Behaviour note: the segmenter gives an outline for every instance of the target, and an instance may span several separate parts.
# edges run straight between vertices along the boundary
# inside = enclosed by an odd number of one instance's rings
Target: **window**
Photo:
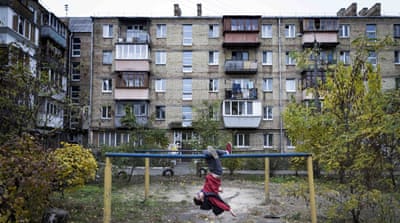
[[[273,87],[272,82],[273,84],[273,79],[271,78],[266,78],[264,79],[263,80],[263,91],[266,92],[271,92],[273,91]]]
[[[253,110],[253,102],[249,100],[243,101],[237,101],[231,100],[233,101],[225,101],[224,104],[224,115],[243,116],[248,116],[255,115],[254,111]]]
[[[377,63],[377,56],[375,51],[370,51],[369,50],[368,55],[367,61],[372,64],[373,67],[376,67]]]
[[[241,60],[248,61],[249,59],[249,53],[246,51],[232,51],[232,60]]]
[[[217,107],[209,106],[208,109],[208,116],[211,120],[218,121],[219,119],[219,112]]]
[[[263,119],[266,120],[273,120],[273,116],[272,111],[273,107],[268,105],[264,107],[263,112]]]
[[[112,92],[112,79],[103,79],[102,92],[104,92],[108,93]]]
[[[144,44],[117,44],[116,47],[116,51],[115,55],[116,59],[148,59],[148,45]]]
[[[186,78],[187,79],[183,79],[183,90],[182,94],[183,92],[182,99],[185,100],[192,100],[192,79]]]
[[[294,55],[293,57],[292,52],[286,52],[286,65],[295,65],[296,61]]]
[[[209,65],[218,65],[219,61],[219,52],[217,51],[210,51],[209,54]]]
[[[80,57],[81,42],[80,38],[73,38],[72,43],[72,57]]]
[[[394,63],[396,64],[400,64],[400,51],[395,51],[394,54]]]
[[[156,119],[159,120],[165,120],[166,116],[165,111],[165,106],[156,106]]]
[[[235,144],[234,146],[239,148],[242,147],[242,148],[245,147],[249,147],[250,145],[250,135],[248,134],[242,133],[238,133],[236,134],[235,135],[235,139],[234,144]]]
[[[263,51],[262,54],[262,64],[265,65],[272,65],[272,51]]]
[[[294,24],[289,24],[285,25],[285,37],[288,38],[295,38],[296,34],[296,28]]]
[[[287,137],[286,141],[287,145],[287,148],[290,149],[295,149],[295,147],[290,139]]]
[[[218,92],[218,79],[210,79],[209,82],[209,91],[212,92]]]
[[[71,102],[74,104],[80,104],[80,86],[71,86]]]
[[[72,62],[72,81],[80,81],[80,62]]]
[[[103,51],[103,64],[112,64],[112,51]]]
[[[340,62],[342,62],[342,63],[347,65],[350,64],[350,51],[341,51],[340,54]]]
[[[395,78],[395,89],[400,89],[400,78]]]
[[[111,106],[103,106],[102,109],[102,114],[101,118],[104,119],[111,119]]]
[[[184,51],[183,54],[183,72],[192,72],[192,51]]]
[[[183,127],[187,127],[192,125],[192,107],[190,106],[183,106],[182,109],[182,125]]]
[[[350,36],[350,25],[348,24],[340,24],[339,27],[339,37],[342,38],[349,38]]]
[[[161,65],[165,65],[166,63],[166,57],[167,53],[164,51],[157,51],[156,54],[156,59],[155,64]]]
[[[124,85],[123,87],[136,88],[147,87],[147,79],[145,74],[141,73],[128,73],[128,72],[122,74],[122,77]],[[145,85],[146,83],[146,87]]]
[[[192,44],[192,25],[183,25],[183,45],[186,46],[191,46]]]
[[[239,18],[237,19],[232,19],[231,22],[231,30],[229,31],[258,31],[258,19],[252,19],[248,18],[244,19]]]
[[[262,27],[262,38],[272,38],[272,24],[263,24]]]
[[[289,92],[296,92],[296,84],[295,79],[287,79],[286,82],[286,91]]]
[[[147,116],[147,104],[143,103],[139,103],[137,104],[133,104],[133,111],[134,115],[138,117],[143,116]]]
[[[273,146],[273,134],[269,133],[267,133],[263,135],[264,141],[263,146],[264,144],[264,148],[272,148]]]
[[[209,26],[209,30],[208,37],[211,38],[215,38],[219,37],[219,25],[217,24],[210,24]]]
[[[165,92],[166,90],[166,80],[164,79],[156,79],[155,82],[155,91],[158,92]]]
[[[157,24],[156,33],[156,37],[159,38],[166,38],[167,31],[167,27],[166,24]]]
[[[394,24],[393,35],[394,38],[400,38],[400,24]]]
[[[112,38],[113,36],[113,25],[111,24],[105,24],[107,25],[103,25],[103,37],[106,38]]]
[[[366,37],[369,39],[376,39],[376,24],[367,24],[366,27]]]

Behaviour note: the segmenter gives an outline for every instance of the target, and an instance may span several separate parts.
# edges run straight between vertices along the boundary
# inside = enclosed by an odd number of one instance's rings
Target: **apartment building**
[[[36,97],[31,97],[31,103],[39,107],[38,109],[36,121],[31,128],[41,135],[46,145],[56,145],[63,139],[64,125],[64,115],[67,87],[67,68],[68,50],[67,37],[69,32],[67,26],[57,17],[46,9],[36,0],[27,0],[23,1],[13,0],[0,0],[0,44],[2,55],[2,59],[1,64],[3,69],[14,65],[18,62],[22,62],[34,77],[39,78],[48,77],[48,86],[43,87]]]
[[[220,130],[230,137],[235,148],[248,149],[261,149],[278,152],[291,152],[294,148],[286,136],[282,113],[291,100],[312,102],[315,96],[305,91],[311,87],[315,87],[316,79],[324,79],[327,71],[327,65],[341,62],[351,64],[351,57],[355,51],[349,43],[360,36],[366,36],[372,40],[389,36],[400,39],[400,16],[382,16],[379,2],[368,9],[358,10],[355,3],[346,8],[340,9],[336,16],[310,16],[306,17],[229,15],[210,17],[201,15],[201,5],[198,5],[198,15],[181,17],[179,6],[174,5],[174,17],[92,17],[91,43],[87,43],[86,48],[91,54],[86,57],[80,56],[81,63],[85,63],[89,69],[90,81],[89,91],[88,132],[88,143],[97,146],[103,145],[116,146],[130,141],[128,131],[121,122],[128,109],[134,113],[138,124],[145,124],[151,121],[154,128],[166,129],[171,143],[180,143],[184,149],[186,142],[196,136],[191,123],[197,119],[197,108],[214,103],[219,104],[210,111],[215,119],[221,121]],[[368,60],[373,64],[380,64],[384,89],[400,88],[400,47],[396,46],[378,53],[371,51]],[[307,48],[318,49],[319,55],[314,66],[305,68],[298,68],[292,52],[301,52]],[[78,34],[73,32],[73,38]]]

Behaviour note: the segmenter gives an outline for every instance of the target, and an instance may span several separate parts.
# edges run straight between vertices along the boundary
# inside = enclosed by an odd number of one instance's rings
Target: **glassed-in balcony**
[[[113,65],[113,71],[150,71],[149,49],[149,45],[145,44],[135,44],[117,43],[116,48],[115,59]]]
[[[257,61],[239,60],[227,60],[226,59],[224,69],[225,67],[225,73],[230,74],[256,74],[258,70],[258,68]]]
[[[225,128],[258,128],[260,124],[262,117],[262,105],[260,101],[242,100],[223,100],[223,119]]]

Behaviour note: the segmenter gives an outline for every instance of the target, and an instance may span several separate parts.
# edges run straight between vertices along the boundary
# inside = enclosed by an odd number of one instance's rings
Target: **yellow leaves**
[[[83,185],[90,180],[94,179],[95,174],[97,169],[97,163],[93,155],[90,150],[86,149],[81,146],[77,144],[70,144],[63,141],[62,147],[52,152],[52,155],[58,164],[59,169],[58,172],[58,180],[65,183],[62,185],[69,186],[79,186]]]

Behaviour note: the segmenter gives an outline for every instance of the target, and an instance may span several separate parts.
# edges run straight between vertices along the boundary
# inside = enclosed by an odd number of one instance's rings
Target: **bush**
[[[97,168],[97,163],[95,158],[91,151],[82,147],[81,145],[76,144],[62,143],[63,148],[56,149],[51,153],[52,159],[56,162],[58,166],[56,173],[57,173],[56,182],[55,188],[61,191],[68,187],[82,186],[90,180],[94,180]]]
[[[49,153],[37,144],[32,136],[28,135],[23,135],[4,144],[0,148],[0,222],[38,222],[49,201],[49,196],[52,190],[52,183],[54,179],[56,166],[54,162],[49,161],[48,156]]]

